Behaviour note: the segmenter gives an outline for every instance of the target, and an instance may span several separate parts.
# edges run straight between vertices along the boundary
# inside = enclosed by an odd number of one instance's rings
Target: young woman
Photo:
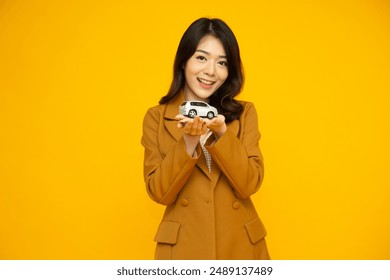
[[[256,111],[252,103],[234,100],[243,87],[243,75],[238,43],[231,29],[220,19],[200,18],[191,24],[182,37],[175,57],[173,81],[168,93],[160,101],[160,105],[150,108],[144,117],[142,144],[145,148],[144,167],[144,177],[148,194],[156,202],[167,206],[164,216],[155,236],[157,244],[155,259],[270,259],[265,241],[266,231],[249,197],[259,189],[263,179],[263,160],[258,144],[260,136]],[[179,107],[183,102],[193,100],[204,101],[217,108],[219,115],[212,119],[197,117],[193,119],[179,114]]]

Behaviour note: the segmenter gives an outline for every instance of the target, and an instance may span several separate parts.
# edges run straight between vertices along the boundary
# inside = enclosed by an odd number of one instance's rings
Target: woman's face
[[[184,96],[185,100],[201,100],[207,102],[210,96],[224,83],[228,76],[228,68],[226,55],[223,46],[219,40],[211,35],[207,35],[200,40],[195,52],[186,63],[184,69],[185,77]]]

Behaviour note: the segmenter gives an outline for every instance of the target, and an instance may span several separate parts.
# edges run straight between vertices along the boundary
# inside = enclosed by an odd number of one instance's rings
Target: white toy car
[[[179,108],[179,110],[180,114],[193,118],[197,115],[201,117],[206,117],[210,119],[211,119],[218,115],[218,112],[216,108],[202,101],[184,101]]]

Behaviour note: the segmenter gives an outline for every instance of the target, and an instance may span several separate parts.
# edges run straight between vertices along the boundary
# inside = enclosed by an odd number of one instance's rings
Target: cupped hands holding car
[[[179,121],[177,126],[183,130],[184,134],[201,137],[199,136],[206,134],[207,128],[211,130],[214,134],[218,140],[226,131],[227,127],[226,128],[225,117],[220,114],[215,117],[211,119],[206,118],[202,118],[198,116],[194,118],[187,117],[182,115],[178,115],[174,118]]]
[[[183,138],[186,145],[186,150],[187,154],[193,157],[196,156],[195,151],[200,139],[200,136],[207,133],[207,129],[210,129],[214,134],[217,141],[226,131],[227,127],[226,128],[225,117],[222,115],[218,115],[212,119],[202,118],[196,115],[195,118],[190,118],[182,115],[178,115],[174,118],[179,121],[178,122],[177,126],[184,131]]]

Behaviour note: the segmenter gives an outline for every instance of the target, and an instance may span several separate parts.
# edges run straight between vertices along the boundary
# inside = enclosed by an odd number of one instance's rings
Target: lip
[[[198,81],[205,84],[210,85],[214,84],[216,82],[214,81],[201,78],[197,78]]]
[[[215,83],[215,81],[211,81],[206,79],[198,78],[197,79],[198,81],[200,86],[205,89],[210,89]]]

